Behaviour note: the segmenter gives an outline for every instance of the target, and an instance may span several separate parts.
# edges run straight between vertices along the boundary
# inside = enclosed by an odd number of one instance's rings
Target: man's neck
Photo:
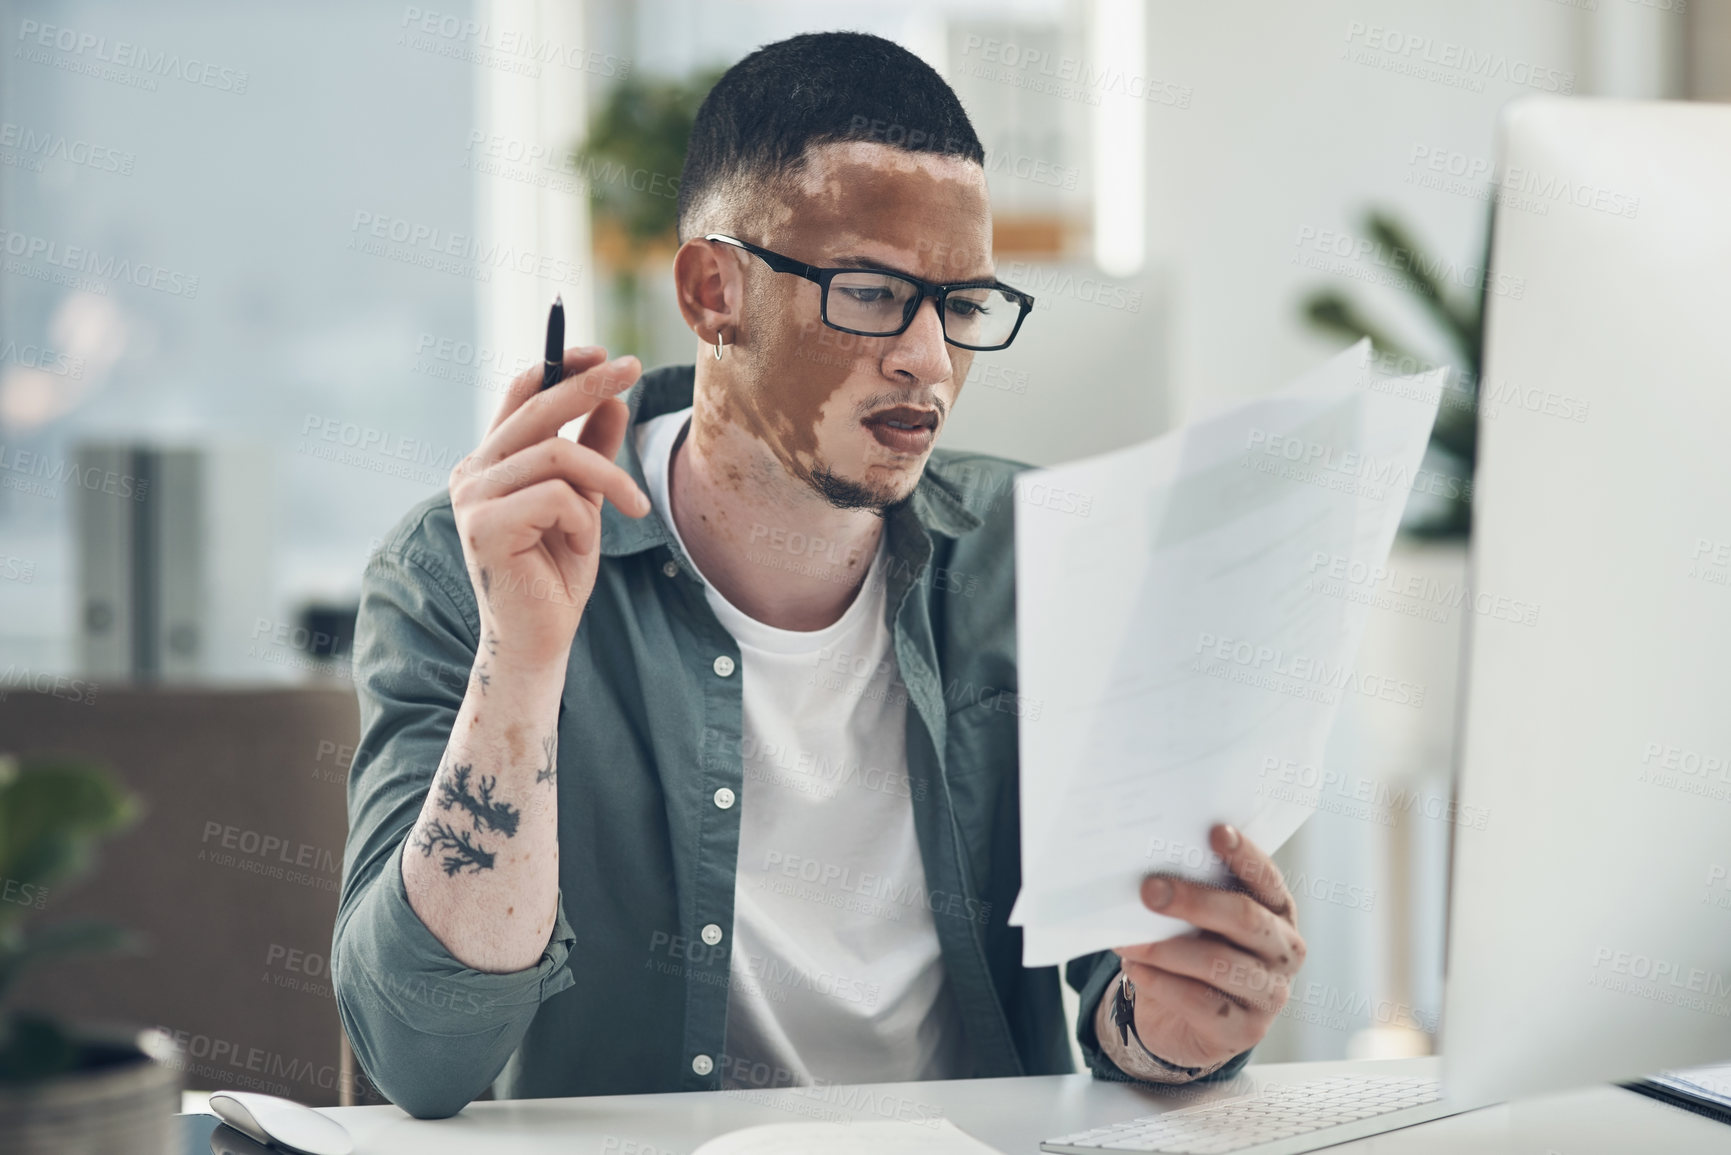
[[[833,624],[844,614],[861,587],[883,532],[883,519],[871,510],[837,509],[786,470],[741,428],[706,417],[701,403],[694,408],[691,427],[674,452],[668,474],[670,506],[678,532],[695,565],[728,602],[761,623],[784,630],[813,631]]]

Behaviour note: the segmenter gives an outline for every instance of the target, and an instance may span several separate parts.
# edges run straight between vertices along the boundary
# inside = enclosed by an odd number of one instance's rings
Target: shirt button
[[[723,933],[718,924],[711,923],[703,927],[700,933],[705,944],[713,946],[721,940]]]
[[[726,655],[722,655],[715,658],[712,667],[716,675],[723,677],[729,677],[735,671],[735,663],[732,658]]]
[[[711,1073],[714,1067],[712,1058],[705,1054],[697,1054],[692,1061],[692,1068],[695,1073],[701,1076],[705,1076]]]
[[[678,564],[674,560],[669,560],[662,566],[662,571],[668,578],[677,577],[679,570]]]
[[[715,791],[713,798],[716,806],[724,810],[732,807],[736,799],[735,793],[729,788],[721,787]]]

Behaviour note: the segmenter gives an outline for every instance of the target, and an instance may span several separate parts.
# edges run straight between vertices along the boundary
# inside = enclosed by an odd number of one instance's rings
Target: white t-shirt
[[[705,580],[706,600],[741,649],[743,778],[723,1086],[729,1088],[943,1079],[964,1075],[964,1033],[940,955],[913,818],[912,793],[929,785],[909,781],[906,764],[907,695],[899,679],[885,615],[884,547],[882,543],[857,596],[839,620],[821,631],[790,631],[767,626],[734,607]],[[682,546],[669,501],[670,459],[692,412],[688,409],[649,420],[636,431],[650,499]],[[770,567],[812,564],[806,540],[765,532],[752,558]]]

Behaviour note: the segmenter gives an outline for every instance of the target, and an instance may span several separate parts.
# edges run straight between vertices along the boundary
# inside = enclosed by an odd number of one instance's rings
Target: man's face
[[[821,287],[795,275],[781,274],[750,258],[736,382],[723,402],[727,417],[764,441],[786,469],[840,507],[884,508],[911,495],[971,365],[972,352],[945,343],[934,300],[923,301],[909,329],[893,337],[863,337],[828,328],[820,318]],[[992,279],[991,222],[983,170],[976,164],[868,143],[826,144],[810,151],[804,172],[769,203],[760,235],[742,238],[816,266],[888,269],[939,283]]]

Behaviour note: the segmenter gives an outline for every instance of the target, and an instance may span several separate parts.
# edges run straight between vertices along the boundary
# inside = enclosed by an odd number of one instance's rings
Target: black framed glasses
[[[1001,349],[1011,344],[1035,298],[996,280],[937,285],[902,273],[860,268],[819,268],[725,234],[711,233],[704,240],[732,245],[760,258],[774,271],[798,275],[819,285],[822,294],[821,317],[826,326],[851,334],[874,337],[899,335],[909,327],[925,299],[934,298],[946,342],[963,348],[982,352]]]

